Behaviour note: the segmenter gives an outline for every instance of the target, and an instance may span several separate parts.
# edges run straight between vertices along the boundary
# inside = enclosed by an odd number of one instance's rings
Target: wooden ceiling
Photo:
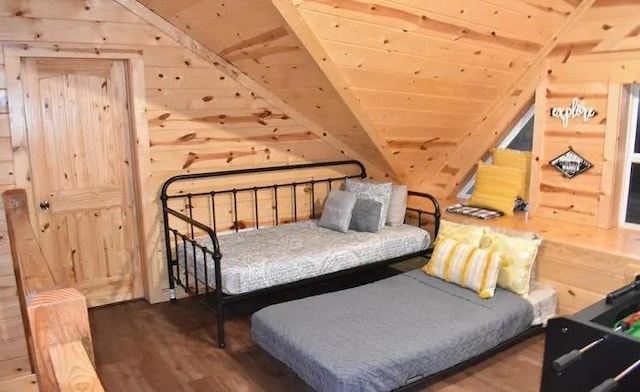
[[[344,103],[338,92],[309,54],[289,32],[285,22],[270,0],[141,0],[139,1],[236,67],[325,130],[338,140],[347,145],[361,156],[382,170],[394,175],[390,162],[391,158],[382,139],[367,131]]]
[[[368,115],[393,151],[396,165],[409,173],[425,169],[424,161],[436,162],[456,147],[491,104],[497,95],[511,83],[561,23],[570,9],[569,5],[557,10],[535,6],[526,1],[465,1],[378,0],[366,2],[355,0],[297,0],[299,12],[318,37],[330,58],[338,67]]]
[[[449,195],[530,99],[533,91],[522,76],[533,71],[554,46],[559,33],[581,12],[590,6],[593,0],[460,0],[435,1],[413,0],[138,0],[143,4],[228,61],[369,161],[383,170],[395,172],[404,183],[442,195]],[[455,179],[449,182],[452,171]]]

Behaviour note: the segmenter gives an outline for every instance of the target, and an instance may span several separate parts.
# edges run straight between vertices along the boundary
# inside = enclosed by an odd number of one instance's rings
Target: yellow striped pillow
[[[492,149],[492,163],[497,166],[508,167],[519,169],[525,171],[524,180],[521,185],[521,189],[518,195],[528,202],[529,198],[529,187],[531,168],[531,152],[522,151],[507,149]]]
[[[466,288],[476,291],[481,298],[490,298],[494,295],[498,277],[500,265],[502,261],[502,255],[497,252],[492,252],[462,243],[449,238],[444,238],[436,243],[430,262],[422,268],[429,275],[437,277]]]
[[[516,198],[521,189],[525,174],[523,170],[507,167],[493,165],[489,165],[479,162],[477,172],[477,176],[474,190],[468,202],[468,206],[487,208],[503,212],[506,216],[512,216]]]

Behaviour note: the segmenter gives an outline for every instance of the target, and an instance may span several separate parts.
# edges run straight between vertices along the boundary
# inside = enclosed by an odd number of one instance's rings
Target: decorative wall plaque
[[[559,171],[567,178],[572,178],[593,167],[593,164],[588,161],[577,153],[570,147],[567,151],[550,161],[549,163]]]
[[[564,129],[568,126],[569,119],[578,117],[582,117],[582,118],[585,123],[590,119],[596,116],[598,113],[593,107],[589,107],[582,101],[578,97],[573,98],[570,106],[566,107],[555,107],[551,108],[550,113],[551,117],[561,119]]]

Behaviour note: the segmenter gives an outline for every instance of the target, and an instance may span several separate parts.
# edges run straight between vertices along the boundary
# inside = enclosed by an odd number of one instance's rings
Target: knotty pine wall
[[[640,9],[640,4],[601,0],[590,10],[560,40],[558,46],[548,58],[547,75],[536,91],[536,115],[533,154],[531,211],[535,215],[557,219],[590,227],[608,228],[616,226],[620,193],[622,164],[624,160],[625,142],[628,114],[627,102],[629,94],[625,86],[640,80],[640,40],[636,29],[640,26],[636,16]],[[547,162],[565,151],[569,146],[595,165],[592,169],[572,179],[566,179]],[[555,106],[568,106],[573,97],[578,97],[598,111],[598,115],[585,124],[580,118],[570,119],[568,128],[563,128],[560,120],[550,117],[549,110]]]
[[[63,1],[33,0],[28,2],[9,0],[0,3],[0,45],[24,44],[97,51],[110,49],[142,51],[145,64],[145,81],[147,90],[147,112],[151,145],[152,180],[157,187],[167,178],[178,173],[303,162],[345,159],[345,155],[329,145],[235,81],[111,0]],[[0,380],[28,371],[29,367],[15,287],[4,210],[0,207]],[[0,49],[0,191],[12,188],[15,183],[12,156],[13,149],[7,113],[7,95],[2,53]],[[164,299],[160,292],[167,286],[161,253],[150,256],[154,300]],[[151,241],[159,241],[159,233]]]
[[[298,111],[325,129],[334,137],[383,170],[389,170],[388,153],[378,147],[384,142],[377,138],[345,103],[341,95],[341,87],[333,85],[310,54],[289,30],[285,22],[270,0],[238,0],[223,2],[204,0],[139,0],[144,5],[205,46],[215,52]]]
[[[542,234],[545,239],[538,255],[538,279],[555,287],[558,292],[560,314],[568,314],[575,312],[600,299],[609,292],[630,282],[640,270],[637,231],[610,229],[617,226],[622,167],[624,161],[629,92],[626,86],[640,80],[640,38],[638,34],[640,5],[636,2],[600,0],[559,40],[558,45],[548,58],[545,75],[536,92],[536,109],[531,186],[531,215],[534,222],[549,222],[549,232]],[[570,180],[564,178],[547,162],[570,147],[594,164],[592,169]],[[595,107],[599,114],[586,124],[579,118],[570,120],[568,128],[563,128],[559,120],[549,117],[550,107],[568,105],[573,97],[579,97],[589,106]],[[548,218],[562,221],[553,223]]]
[[[606,151],[610,144],[616,146],[619,133],[619,112],[624,109],[621,105],[622,86],[617,83],[609,84],[605,77],[601,80],[591,77],[589,82],[571,82],[562,77],[550,76],[538,89],[536,100],[536,128],[533,147],[534,159],[532,178],[535,189],[531,202],[531,213],[539,216],[571,222],[592,227],[611,227],[616,225],[612,215],[616,190],[612,175],[616,162],[615,151]],[[595,165],[593,168],[571,179],[566,178],[550,165],[549,161],[566,151],[569,147]],[[594,107],[599,113],[586,124],[579,118],[569,120],[569,127],[563,128],[561,120],[549,116],[549,112],[552,107],[569,106],[573,97],[581,97],[587,106]],[[593,66],[587,62],[584,66]],[[554,64],[550,69],[554,71]]]

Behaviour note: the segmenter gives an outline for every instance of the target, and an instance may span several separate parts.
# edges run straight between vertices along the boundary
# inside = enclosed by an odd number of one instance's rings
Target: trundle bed
[[[358,161],[330,162],[181,175],[170,178],[162,185],[161,196],[170,298],[175,301],[175,286],[180,286],[196,298],[208,309],[217,314],[217,345],[224,348],[224,307],[231,303],[277,291],[382,266],[417,257],[428,257],[432,249],[432,240],[437,234],[440,222],[440,208],[435,198],[428,194],[409,191],[409,197],[429,206],[427,210],[407,208],[407,221],[416,225],[385,226],[377,233],[356,232],[340,233],[316,225],[317,196],[320,190],[326,191],[338,187],[348,178],[367,178],[364,166]],[[237,187],[206,185],[217,180],[247,175],[261,179],[256,185]],[[240,199],[249,200],[251,216],[249,226],[241,218]],[[326,175],[292,181],[305,176],[296,174],[319,169],[333,171]],[[232,226],[220,230],[221,210],[232,215]],[[195,217],[196,206],[209,205],[207,216]],[[259,218],[265,216],[264,208],[274,225],[265,227]],[[266,178],[284,179],[264,185]],[[264,198],[265,192],[273,198],[265,205]],[[431,235],[426,229],[427,225],[432,228]]]
[[[256,312],[252,317],[252,339],[274,357],[287,365],[315,390],[323,392],[346,391],[388,391],[408,388],[417,384],[424,385],[488,357],[541,331],[548,318],[555,315],[556,293],[551,287],[539,285],[532,289],[527,300],[506,290],[498,289],[492,299],[481,299],[475,292],[430,276],[418,269],[362,286],[270,306]]]

